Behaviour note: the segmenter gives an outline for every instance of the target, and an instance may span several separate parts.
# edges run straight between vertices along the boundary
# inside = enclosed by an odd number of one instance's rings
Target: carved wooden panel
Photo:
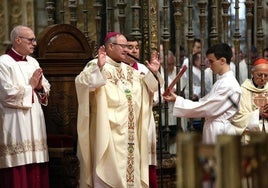
[[[53,134],[65,134],[72,135],[76,138],[76,128],[77,106],[77,101],[74,82],[75,76],[65,76],[53,77],[47,76],[49,81],[52,86],[51,91],[49,98],[49,105],[43,109],[45,114],[48,133]]]
[[[49,103],[47,107],[44,107],[44,110],[48,134],[72,135],[74,139],[74,146],[76,146],[76,141],[77,135],[76,131],[77,111],[77,100],[74,81],[77,74],[79,74],[85,65],[91,58],[92,51],[83,33],[78,29],[68,24],[58,24],[49,26],[46,28],[38,35],[37,40],[38,47],[36,53],[37,59],[44,72],[45,77],[48,79],[51,85],[51,90],[49,98]]]

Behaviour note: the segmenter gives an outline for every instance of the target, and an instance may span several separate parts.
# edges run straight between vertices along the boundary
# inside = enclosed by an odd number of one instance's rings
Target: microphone
[[[128,53],[127,54],[128,56],[139,62],[140,62],[140,60],[134,56]]]

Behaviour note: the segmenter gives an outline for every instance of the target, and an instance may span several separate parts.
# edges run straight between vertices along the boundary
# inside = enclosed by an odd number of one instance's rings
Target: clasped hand
[[[30,82],[30,84],[33,89],[41,89],[42,87],[42,78],[43,72],[41,68],[39,68],[35,70],[31,78],[30,79],[29,84]]]
[[[268,104],[263,105],[265,106],[260,107],[260,116],[263,118],[268,118]]]

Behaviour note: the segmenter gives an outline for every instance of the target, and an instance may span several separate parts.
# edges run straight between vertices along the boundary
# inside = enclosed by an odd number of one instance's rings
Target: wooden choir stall
[[[36,57],[40,64],[45,76],[51,84],[51,89],[48,106],[43,108],[47,127],[49,153],[50,159],[50,184],[52,188],[55,187],[59,188],[64,187],[77,187],[78,183],[79,169],[79,162],[76,156],[76,152],[77,132],[76,128],[77,118],[77,111],[78,107],[74,79],[82,70],[85,65],[92,57],[92,50],[86,38],[82,32],[74,26],[67,24],[57,24],[46,27],[37,37],[37,45]]]

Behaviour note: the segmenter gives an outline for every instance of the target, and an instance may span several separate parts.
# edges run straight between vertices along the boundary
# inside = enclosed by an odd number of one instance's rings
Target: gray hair
[[[117,37],[122,34],[118,34],[116,35],[111,37],[106,41],[104,45],[105,45],[106,48],[110,43],[114,43],[117,42]]]
[[[10,38],[12,45],[14,43],[15,39],[19,36],[22,29],[26,28],[26,26],[20,25],[16,26],[12,29],[12,30],[10,34]]]

